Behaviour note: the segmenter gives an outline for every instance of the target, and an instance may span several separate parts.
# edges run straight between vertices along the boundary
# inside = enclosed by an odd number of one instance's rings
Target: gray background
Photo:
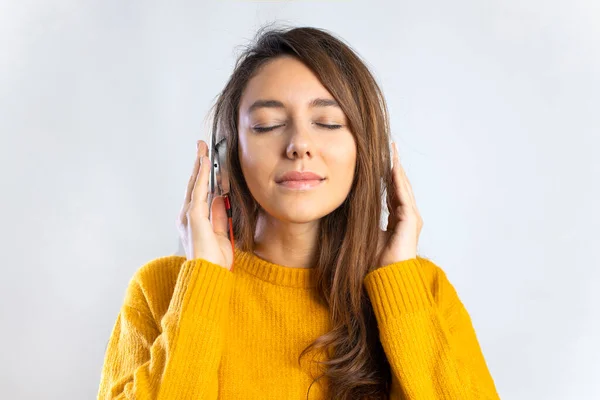
[[[231,72],[238,47],[249,42],[258,26],[273,21],[326,28],[346,40],[365,58],[383,88],[390,107],[393,133],[425,223],[418,250],[444,268],[470,313],[490,369],[503,399],[600,399],[599,247],[600,51],[600,5],[599,1],[481,0],[366,2],[352,1],[264,3],[241,2],[41,1],[0,1],[0,172],[2,196],[0,238],[3,257],[0,284],[0,393],[10,399],[92,399],[96,396],[105,348],[130,278],[141,265],[156,257],[175,253],[179,242],[175,224],[194,159],[196,139],[208,139],[204,117]]]

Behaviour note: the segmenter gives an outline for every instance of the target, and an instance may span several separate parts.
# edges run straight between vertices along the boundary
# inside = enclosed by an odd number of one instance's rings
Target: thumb
[[[215,234],[223,236],[228,238],[228,219],[227,217],[224,199],[222,196],[217,196],[212,200],[211,211],[211,221]]]

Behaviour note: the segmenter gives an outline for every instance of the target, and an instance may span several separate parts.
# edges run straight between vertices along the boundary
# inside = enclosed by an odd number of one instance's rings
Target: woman
[[[98,396],[102,399],[464,399],[498,399],[497,394],[468,314],[444,272],[431,261],[416,254],[422,223],[408,179],[400,165],[395,144],[390,155],[387,107],[374,77],[349,46],[325,31],[313,28],[261,30],[255,43],[239,59],[232,75],[214,108],[214,134],[226,139],[234,245],[229,240],[224,198],[217,195],[208,207],[210,162],[206,143],[199,141],[196,160],[178,222],[187,257],[171,256],[158,258],[141,267],[132,278],[108,343]],[[379,229],[384,191],[390,213],[386,231]]]

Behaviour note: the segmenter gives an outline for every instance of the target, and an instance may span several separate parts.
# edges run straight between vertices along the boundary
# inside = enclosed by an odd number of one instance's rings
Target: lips
[[[325,179],[320,175],[311,171],[302,171],[304,172],[296,171],[287,171],[278,178],[276,180],[277,183],[280,183],[288,181],[312,181],[316,180],[319,181]]]

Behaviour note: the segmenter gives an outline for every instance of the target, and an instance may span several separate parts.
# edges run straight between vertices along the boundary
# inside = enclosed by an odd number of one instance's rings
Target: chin
[[[323,217],[327,215],[332,211],[322,209],[313,205],[308,204],[299,207],[296,203],[296,208],[292,207],[285,208],[285,202],[281,202],[273,214],[278,219],[292,223],[297,223],[297,224],[314,222],[319,220]]]

